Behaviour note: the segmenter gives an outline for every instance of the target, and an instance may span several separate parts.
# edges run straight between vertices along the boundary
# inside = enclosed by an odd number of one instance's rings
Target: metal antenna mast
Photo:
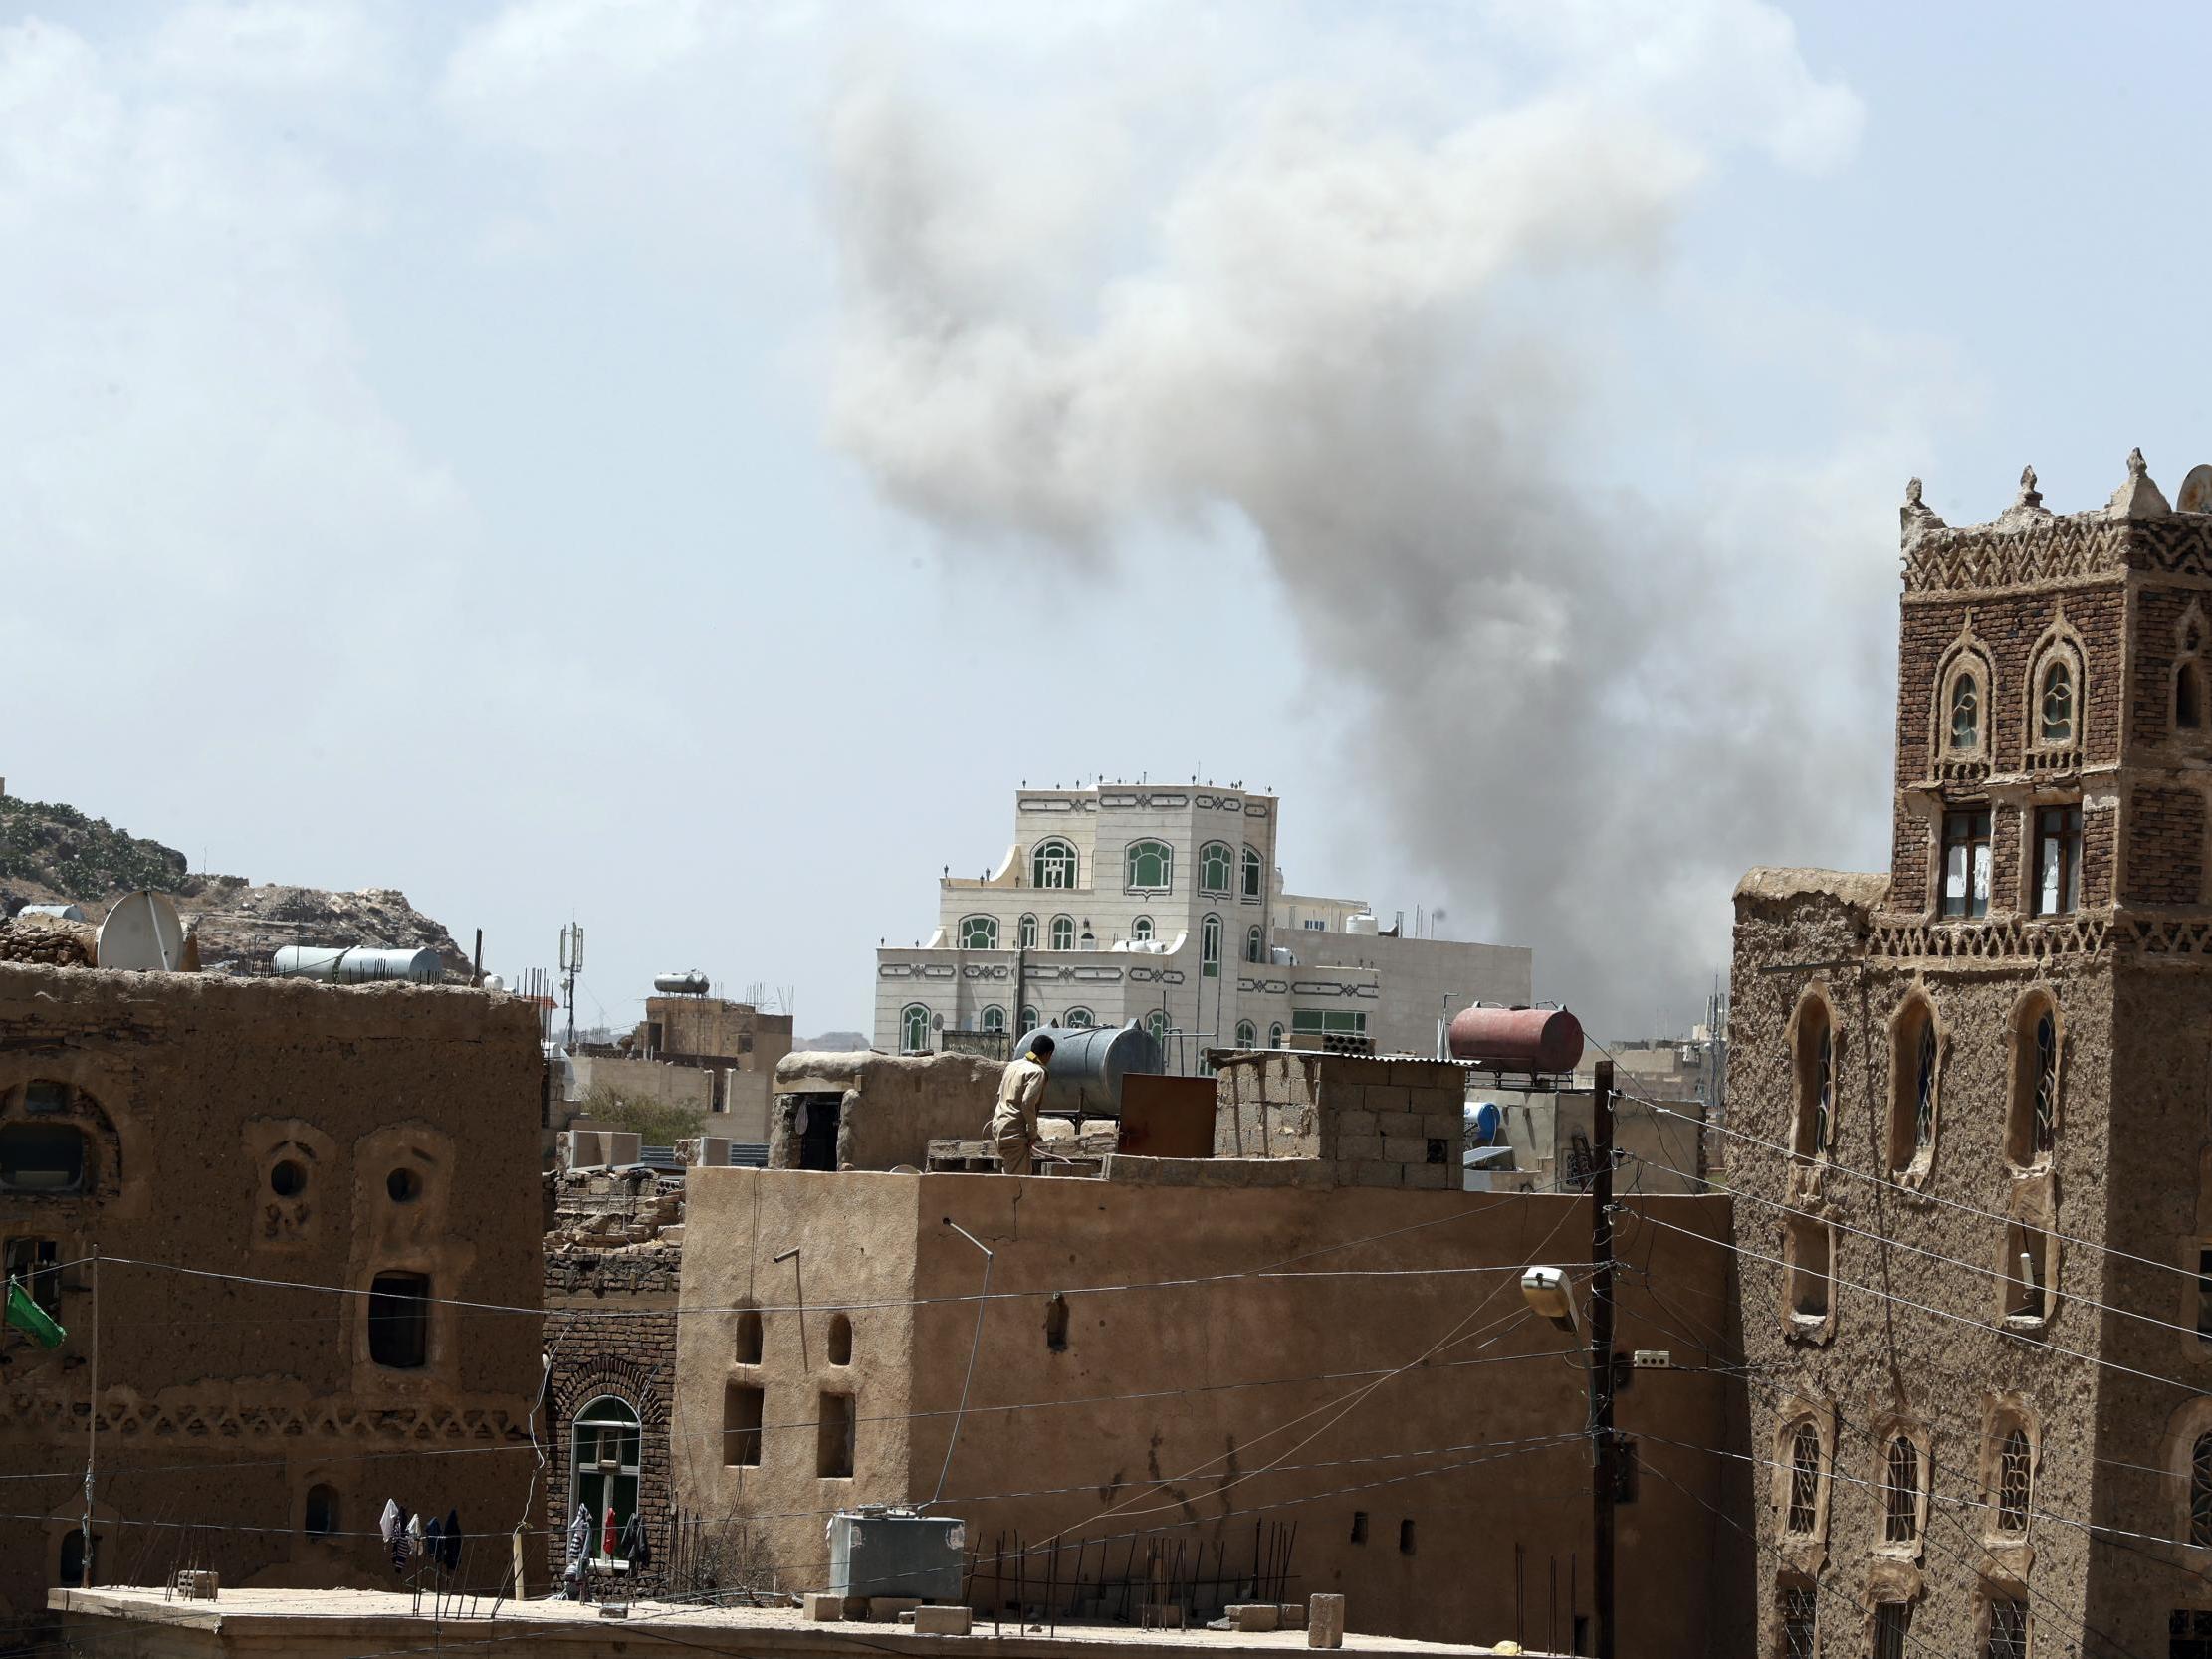
[[[559,944],[559,964],[563,977],[566,1011],[566,1047],[572,1051],[575,1043],[574,996],[576,981],[581,972],[583,949],[583,930],[572,921],[561,930]]]

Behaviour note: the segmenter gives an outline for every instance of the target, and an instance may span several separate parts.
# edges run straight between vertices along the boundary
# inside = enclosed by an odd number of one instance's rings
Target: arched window
[[[1908,1000],[1892,1027],[1891,1085],[1888,1156],[1892,1172],[1910,1171],[1932,1146],[1934,1138],[1939,1055],[1938,1041],[1932,1010],[1917,994]]]
[[[1035,1031],[1039,1025],[1039,1011],[1032,1005],[1023,1005],[1020,1011],[1019,1026],[1023,1034]]]
[[[1825,1000],[1816,994],[1807,996],[1800,1005],[1796,1043],[1797,1103],[1793,1129],[1793,1151],[1802,1158],[1823,1156],[1829,1144],[1835,1095],[1835,1049],[1833,1029]]]
[[[43,1194],[77,1192],[85,1187],[89,1159],[87,1136],[71,1123],[61,1122],[20,1121],[0,1125],[0,1190]]]
[[[1167,892],[1172,889],[1173,851],[1166,843],[1149,839],[1129,843],[1125,851],[1126,886],[1131,892]]]
[[[831,1317],[825,1346],[828,1362],[832,1365],[842,1366],[851,1364],[853,1346],[852,1323],[846,1314],[839,1312]]]
[[[911,1054],[927,1052],[929,1047],[930,1025],[930,1012],[926,1006],[917,1003],[907,1005],[901,1013],[901,1052]]]
[[[1155,926],[1151,916],[1141,915],[1132,920],[1129,935],[1132,941],[1145,942],[1153,941],[1155,937]]]
[[[1202,922],[1202,974],[1208,977],[1218,977],[1220,969],[1222,938],[1222,921],[1217,915],[1209,914]]]
[[[1980,748],[1982,726],[1982,694],[1977,677],[1971,670],[1960,670],[1952,680],[1947,699],[1948,719],[1948,748],[1955,755],[1967,755]]]
[[[1200,853],[1200,893],[1226,897],[1231,891],[1234,854],[1227,844],[1217,842],[1204,844]]]
[[[1095,1024],[1095,1017],[1092,1011],[1083,1007],[1076,1007],[1068,1010],[1062,1018],[1061,1023],[1066,1029],[1091,1029]]]
[[[1073,918],[1063,915],[1052,918],[1049,933],[1050,948],[1056,950],[1072,950],[1076,939]]]
[[[1238,1021],[1235,1033],[1236,1046],[1242,1050],[1251,1050],[1257,1047],[1257,1038],[1256,1027],[1252,1021]]]
[[[2054,655],[2045,664],[2039,690],[2039,732],[2041,741],[2046,745],[2061,746],[2073,743],[2075,732],[2075,682],[2071,663],[2062,655]]]
[[[1917,1447],[1909,1437],[1900,1434],[1890,1440],[1887,1450],[1883,1484],[1884,1542],[1894,1544],[1910,1544],[1917,1540],[1919,1523],[1920,1460]]]
[[[1278,1050],[1284,1047],[1285,1029],[1281,1023],[1275,1022],[1270,1025],[1269,1034],[1269,1048]]]
[[[1164,1012],[1156,1010],[1147,1015],[1146,1024],[1148,1032],[1156,1044],[1164,1046],[1169,1033],[1168,1021]]]
[[[995,949],[997,940],[997,922],[995,917],[978,915],[964,918],[959,925],[958,934],[961,949]]]
[[[2197,1437],[2192,1450],[2190,1480],[2190,1541],[2193,1546],[2212,1546],[2212,1432]]]
[[[1799,1423],[1792,1436],[1787,1511],[1785,1531],[1792,1536],[1811,1537],[1817,1533],[1820,1465],[1819,1435],[1811,1423]]]
[[[1243,847],[1241,857],[1241,897],[1248,902],[1256,902],[1264,898],[1265,878],[1264,862],[1256,849],[1247,845]]]
[[[2028,1526],[2032,1493],[2032,1458],[2028,1438],[2023,1428],[2016,1424],[2003,1436],[1997,1462],[1996,1524],[1998,1532],[2014,1535],[2025,1534]]]
[[[576,1419],[571,1430],[571,1466],[575,1502],[593,1518],[592,1541],[603,1548],[602,1519],[611,1508],[617,1534],[637,1512],[640,1469],[640,1424],[636,1410],[618,1397],[604,1395],[590,1402]]]
[[[1262,929],[1256,925],[1248,929],[1245,943],[1245,959],[1248,963],[1263,964],[1267,958],[1264,933]]]
[[[2017,1014],[2013,1040],[2013,1075],[2005,1153],[2016,1167],[2027,1168],[2048,1161],[2054,1149],[2060,1105],[2059,1094],[2062,1044],[2054,1006],[2048,996],[2037,992],[2023,1002]]]
[[[734,1362],[741,1364],[758,1364],[762,1362],[764,1350],[764,1329],[762,1316],[757,1309],[740,1309],[736,1316],[734,1331],[733,1351]]]
[[[311,1537],[330,1537],[339,1531],[340,1509],[338,1494],[332,1485],[319,1483],[310,1487],[305,1500],[303,1512],[303,1529]]]
[[[1031,854],[1031,878],[1033,887],[1053,889],[1071,889],[1077,886],[1078,860],[1076,851],[1068,841],[1055,838],[1039,843]]]
[[[981,1013],[980,1028],[986,1033],[1004,1034],[1006,1017],[1004,1007],[993,1005],[985,1008]]]
[[[1020,916],[1017,926],[1017,936],[1019,947],[1023,949],[1033,949],[1037,947],[1039,933],[1037,916],[1026,913]]]

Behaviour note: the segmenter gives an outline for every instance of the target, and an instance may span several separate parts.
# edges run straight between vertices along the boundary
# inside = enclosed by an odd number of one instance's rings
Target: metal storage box
[[[959,1519],[880,1509],[867,1508],[836,1513],[829,1522],[830,1593],[852,1597],[911,1596],[934,1602],[958,1603],[962,1598],[967,1531]]]

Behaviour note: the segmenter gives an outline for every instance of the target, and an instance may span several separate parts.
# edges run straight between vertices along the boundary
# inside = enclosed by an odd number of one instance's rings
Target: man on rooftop
[[[1003,1173],[1029,1174],[1038,1145],[1038,1110],[1054,1045],[1050,1037],[1039,1034],[1031,1040],[1025,1053],[1006,1067],[989,1129]]]

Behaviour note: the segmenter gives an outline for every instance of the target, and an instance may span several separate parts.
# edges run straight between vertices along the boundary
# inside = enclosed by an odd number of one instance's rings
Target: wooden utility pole
[[[1589,1391],[1594,1457],[1593,1483],[1595,1654],[1598,1659],[1615,1659],[1615,1502],[1618,1480],[1614,1412],[1614,1331],[1612,1215],[1614,1154],[1613,1062],[1609,1059],[1596,1062],[1593,1108],[1593,1148],[1596,1164],[1591,1190],[1592,1205]]]

